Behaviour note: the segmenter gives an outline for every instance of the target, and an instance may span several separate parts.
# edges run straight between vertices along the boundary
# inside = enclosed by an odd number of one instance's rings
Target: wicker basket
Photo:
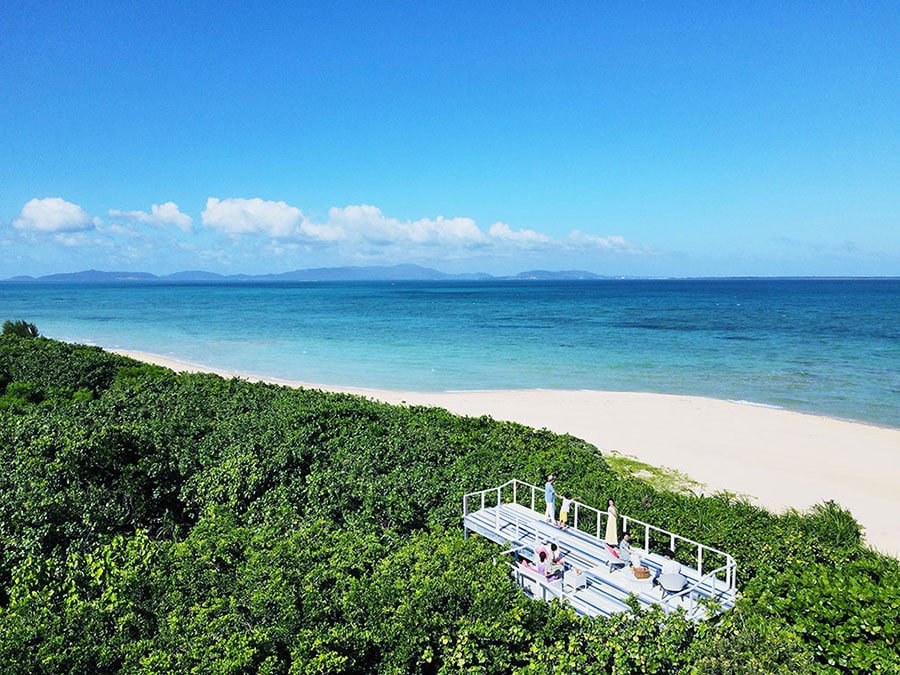
[[[634,567],[632,568],[635,579],[649,579],[649,569],[646,567]]]

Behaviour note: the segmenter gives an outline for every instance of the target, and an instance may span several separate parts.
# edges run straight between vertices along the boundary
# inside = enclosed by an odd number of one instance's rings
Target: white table
[[[626,568],[625,572],[629,578],[629,586],[632,591],[636,593],[642,593],[647,594],[651,592],[653,588],[653,580],[652,575],[647,578],[641,579],[635,577],[631,568]]]
[[[564,588],[573,590],[574,591],[587,586],[587,579],[585,574],[583,571],[572,568],[565,572],[563,580]]]
[[[612,577],[619,586],[626,590],[637,594],[644,593],[651,593],[653,586],[652,574],[648,579],[639,579],[634,576],[633,568],[627,567],[612,573]]]

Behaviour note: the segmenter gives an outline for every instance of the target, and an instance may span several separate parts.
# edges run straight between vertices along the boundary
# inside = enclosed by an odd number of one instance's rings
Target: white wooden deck
[[[664,560],[661,555],[640,550],[641,543],[664,541],[664,548],[675,548],[687,584],[681,592],[669,595],[649,580],[636,580],[630,568],[620,568],[600,535],[600,522],[605,523],[605,512],[577,503],[574,513],[583,516],[570,521],[570,527],[564,530],[546,522],[543,513],[535,509],[543,507],[543,489],[520,481],[510,481],[502,486],[466,495],[464,499],[464,526],[466,533],[475,532],[505,547],[514,557],[511,565],[515,579],[530,596],[547,600],[557,598],[570,604],[579,614],[591,616],[607,615],[630,610],[628,601],[631,596],[641,606],[660,605],[666,613],[682,608],[692,620],[708,619],[708,611],[702,599],[711,598],[717,601],[721,610],[733,608],[736,598],[735,575],[736,566],[733,556],[633,519],[623,518],[632,536],[633,558],[650,568],[652,578]],[[514,562],[520,555],[533,563],[537,548],[555,542],[563,555],[566,570],[565,579],[552,582]],[[717,569],[704,571],[704,559],[717,563]],[[575,582],[576,571],[583,576]]]

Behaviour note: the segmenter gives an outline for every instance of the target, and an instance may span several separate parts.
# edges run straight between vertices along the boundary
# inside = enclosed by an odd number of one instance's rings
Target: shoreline
[[[393,391],[329,386],[217,369],[156,354],[127,350],[108,351],[181,372],[205,372],[280,385],[359,395],[390,404],[440,407],[456,414],[478,417],[484,415],[578,437],[596,446],[603,454],[617,453],[650,465],[675,470],[704,485],[706,493],[728,492],[747,497],[753,504],[778,512],[788,509],[806,510],[815,504],[831,499],[848,509],[864,528],[865,543],[883,553],[900,558],[900,430],[756,404],[684,395],[586,390],[520,390],[425,392]]]

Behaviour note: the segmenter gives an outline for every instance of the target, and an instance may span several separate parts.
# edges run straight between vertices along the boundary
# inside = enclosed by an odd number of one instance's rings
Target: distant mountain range
[[[558,271],[536,270],[523,272],[510,276],[495,276],[485,273],[451,274],[412,264],[403,264],[392,266],[356,266],[306,269],[276,274],[248,275],[244,274],[226,275],[202,271],[186,271],[160,276],[144,272],[108,272],[93,270],[72,273],[54,274],[37,277],[27,276],[15,276],[4,281],[25,283],[34,282],[97,283],[124,282],[146,283],[159,282],[248,282],[323,281],[395,281],[486,280],[497,279],[520,280],[584,280],[608,278],[585,271]]]

